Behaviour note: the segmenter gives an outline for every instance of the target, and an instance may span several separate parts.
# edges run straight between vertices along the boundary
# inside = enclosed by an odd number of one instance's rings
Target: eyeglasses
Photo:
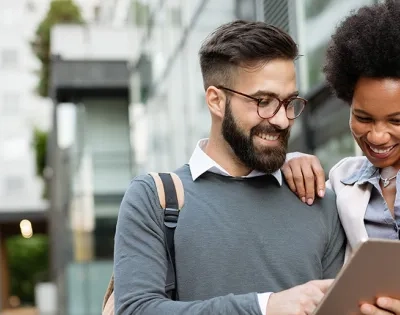
[[[295,119],[300,116],[304,109],[307,103],[307,100],[296,96],[283,100],[273,96],[269,96],[265,98],[258,98],[221,86],[217,86],[217,88],[231,92],[245,97],[254,100],[257,104],[257,112],[261,119],[269,119],[275,116],[279,111],[282,105],[286,108],[286,114],[287,118],[291,120]]]

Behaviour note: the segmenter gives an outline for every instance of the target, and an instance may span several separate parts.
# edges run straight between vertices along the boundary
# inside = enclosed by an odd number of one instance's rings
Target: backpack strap
[[[112,274],[111,278],[108,285],[105,295],[103,299],[102,310],[102,315],[110,315],[114,314],[114,293],[113,295],[114,287],[114,275]]]
[[[163,210],[164,208],[164,231],[166,242],[166,248],[168,259],[168,265],[166,285],[166,292],[169,297],[174,300],[178,299],[176,280],[175,264],[174,234],[180,211],[184,204],[184,190],[183,185],[179,177],[173,173],[150,173],[156,185],[160,205]],[[112,275],[103,300],[103,315],[114,315],[114,276]]]
[[[173,173],[150,173],[156,184],[161,207],[164,209],[164,230],[168,260],[168,266],[166,284],[166,294],[173,300],[178,300],[179,298],[177,291],[177,283],[175,265],[175,251],[174,236],[179,216],[180,211],[184,203],[184,192],[183,185],[179,177]]]

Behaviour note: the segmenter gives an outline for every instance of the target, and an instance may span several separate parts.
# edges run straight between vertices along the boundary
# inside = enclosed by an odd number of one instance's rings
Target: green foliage
[[[36,169],[36,173],[44,179],[44,185],[45,183],[43,194],[43,198],[47,199],[49,196],[49,190],[48,183],[44,175],[44,171],[46,166],[47,148],[48,136],[48,132],[35,128],[33,131],[33,145],[35,153]]]
[[[32,45],[33,50],[40,61],[42,65],[39,75],[40,78],[37,89],[38,94],[44,97],[48,97],[50,69],[50,36],[52,27],[57,24],[80,24],[84,23],[79,7],[71,0],[52,0],[50,7],[44,19],[40,23],[36,31],[36,35]]]
[[[39,129],[35,128],[33,132],[34,133],[33,138],[33,143],[35,151],[36,159],[36,169],[37,175],[43,177],[44,170],[46,165],[46,155],[47,149],[48,133]]]
[[[148,23],[149,15],[150,17],[150,12],[149,5],[141,2],[140,0],[135,0],[137,1],[133,1],[133,5],[132,8],[134,16],[134,21],[135,25],[140,26],[144,26]]]
[[[46,281],[48,276],[49,268],[49,260],[48,256],[49,250],[48,237],[44,235],[34,235],[29,239],[25,239],[21,236],[15,236],[8,239],[6,243],[11,285],[11,295],[18,296],[23,304],[34,304],[34,286],[39,281]]]

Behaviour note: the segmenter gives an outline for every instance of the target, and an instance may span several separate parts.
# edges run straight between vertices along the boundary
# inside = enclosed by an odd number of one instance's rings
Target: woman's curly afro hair
[[[400,0],[387,0],[382,3],[360,8],[358,11],[354,12],[342,22],[333,36],[327,51],[324,71],[328,83],[335,93],[337,97],[350,104],[352,100],[355,86],[360,77],[385,78],[400,78]]]

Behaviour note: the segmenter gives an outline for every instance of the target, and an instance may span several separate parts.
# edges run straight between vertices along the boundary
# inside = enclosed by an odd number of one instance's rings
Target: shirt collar
[[[363,163],[360,168],[355,171],[348,177],[340,181],[344,184],[347,185],[354,185],[356,182],[359,186],[360,185],[364,184],[371,181],[369,180],[374,177],[378,170],[367,158]]]
[[[206,138],[200,140],[197,144],[195,149],[189,161],[189,166],[192,176],[193,181],[194,181],[203,174],[207,171],[226,176],[231,176],[227,171],[207,155],[204,151],[205,146],[207,145],[208,139]],[[242,178],[247,178],[266,175],[266,173],[254,170]],[[270,175],[275,177],[281,187],[282,183],[282,174],[280,170],[278,170]]]

